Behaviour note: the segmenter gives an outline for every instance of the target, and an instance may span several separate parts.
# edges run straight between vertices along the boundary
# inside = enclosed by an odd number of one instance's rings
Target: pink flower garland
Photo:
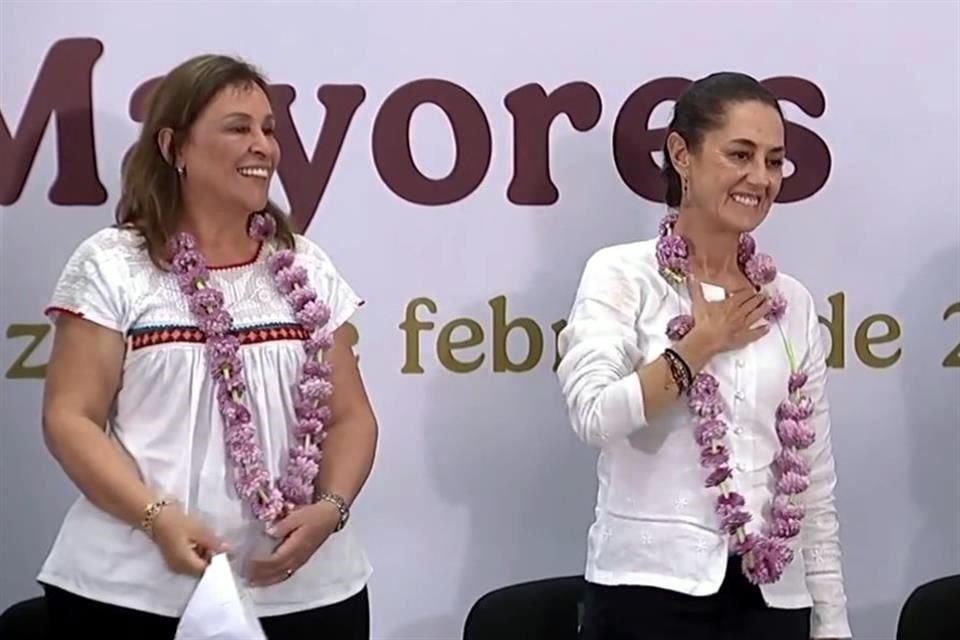
[[[705,481],[705,487],[719,489],[715,510],[720,519],[720,527],[727,534],[735,537],[734,552],[742,557],[744,574],[752,584],[770,584],[779,580],[786,566],[792,562],[793,552],[787,541],[799,534],[805,511],[797,496],[809,487],[809,467],[799,452],[813,444],[814,432],[807,422],[814,412],[813,402],[800,392],[807,381],[807,375],[798,370],[790,345],[784,337],[791,373],[787,385],[788,398],[779,405],[775,417],[777,434],[782,448],[773,462],[777,480],[770,510],[772,519],[761,533],[746,533],[745,527],[754,518],[745,508],[745,497],[731,489],[732,472],[729,449],[722,443],[728,428],[722,417],[724,408],[717,379],[704,371],[695,376],[688,392],[688,405],[696,420],[695,439],[701,447],[700,464],[711,471]],[[688,273],[689,245],[684,238],[672,232],[678,217],[675,212],[661,220],[656,251],[660,273],[675,286],[685,281]],[[770,256],[756,253],[755,240],[748,234],[742,234],[738,248],[738,264],[752,285],[762,289],[773,282],[778,272]],[[679,315],[669,321],[666,332],[671,341],[679,341],[694,328],[694,318],[689,315]],[[778,290],[767,294],[772,306],[764,318],[770,322],[778,322],[786,312],[786,299]]]
[[[233,318],[223,307],[224,295],[209,284],[209,275],[204,258],[196,248],[196,241],[190,234],[180,233],[171,241],[172,263],[180,287],[206,338],[205,346],[210,370],[216,381],[219,410],[224,422],[224,443],[234,469],[234,483],[238,493],[248,500],[255,516],[269,526],[298,506],[311,504],[314,494],[314,480],[318,472],[325,426],[330,418],[330,409],[322,404],[332,396],[331,365],[322,361],[322,352],[329,350],[333,343],[332,334],[324,330],[331,311],[308,284],[306,269],[294,264],[294,253],[289,250],[276,250],[268,257],[268,268],[279,291],[290,305],[297,321],[310,335],[303,345],[307,356],[296,391],[295,411],[298,422],[295,434],[295,444],[291,446],[284,476],[275,484],[271,482],[250,412],[243,403],[246,386],[242,378],[243,368],[238,355],[240,340],[232,334]],[[258,213],[251,216],[249,235],[260,242],[270,242],[276,233],[276,222],[269,214]]]

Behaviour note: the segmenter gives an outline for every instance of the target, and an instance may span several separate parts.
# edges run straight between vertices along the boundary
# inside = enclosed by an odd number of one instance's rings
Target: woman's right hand
[[[740,349],[767,334],[772,326],[766,322],[758,326],[754,327],[770,309],[769,304],[764,295],[750,288],[745,288],[720,301],[707,301],[704,297],[700,282],[691,275],[687,280],[692,302],[692,314],[696,325],[690,334],[696,333],[697,341],[707,344],[713,353],[718,353]]]
[[[170,504],[164,507],[156,517],[153,524],[153,539],[160,549],[167,565],[173,572],[200,577],[211,559],[216,553],[227,551],[227,546],[218,539],[203,523],[182,511],[175,505]]]

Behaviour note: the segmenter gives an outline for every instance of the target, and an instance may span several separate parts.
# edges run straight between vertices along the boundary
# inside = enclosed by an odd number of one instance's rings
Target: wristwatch
[[[331,492],[323,491],[317,496],[317,500],[329,502],[335,505],[339,511],[340,519],[334,531],[337,532],[343,529],[349,520],[350,512],[345,500],[340,496]]]

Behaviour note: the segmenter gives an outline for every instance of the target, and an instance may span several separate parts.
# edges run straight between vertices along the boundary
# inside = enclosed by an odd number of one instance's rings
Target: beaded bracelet
[[[692,385],[692,374],[689,367],[680,355],[668,347],[663,354],[669,365],[672,378],[678,389],[678,397]]]

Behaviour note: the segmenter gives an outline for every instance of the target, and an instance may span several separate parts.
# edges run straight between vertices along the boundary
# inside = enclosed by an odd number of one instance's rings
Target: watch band
[[[350,514],[350,510],[345,501],[341,496],[327,491],[323,491],[318,494],[317,499],[319,501],[329,502],[335,505],[339,511],[340,517],[338,524],[334,531],[339,531],[343,529],[349,520]]]

